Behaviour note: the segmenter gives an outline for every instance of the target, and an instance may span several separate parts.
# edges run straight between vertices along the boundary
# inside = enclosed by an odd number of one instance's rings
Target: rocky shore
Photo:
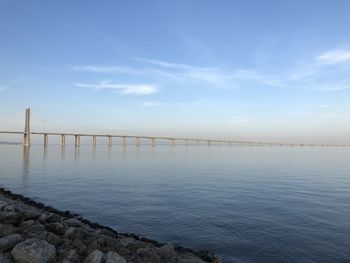
[[[0,187],[0,263],[9,263],[13,262],[24,263],[37,263],[54,262],[71,263],[75,262],[94,263],[124,263],[128,262],[143,263],[153,262],[158,263],[198,263],[211,262],[216,263],[221,262],[219,258],[206,251],[195,252],[188,248],[176,247],[170,244],[161,244],[152,240],[132,234],[122,234],[108,227],[93,223],[68,211],[64,212],[34,201],[21,195],[14,194]]]

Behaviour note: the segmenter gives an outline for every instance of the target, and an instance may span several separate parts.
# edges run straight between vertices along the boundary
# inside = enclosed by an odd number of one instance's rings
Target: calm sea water
[[[164,242],[169,242],[197,249],[213,249],[226,262],[350,262],[350,148],[267,147],[255,147],[155,146],[129,147],[114,146],[110,148],[100,145],[95,150],[88,144],[77,149],[71,146],[61,147],[53,145],[44,150],[43,146],[31,146],[29,153],[17,145],[0,145],[0,185],[60,209],[74,211],[89,219],[115,228],[121,232],[131,232]]]

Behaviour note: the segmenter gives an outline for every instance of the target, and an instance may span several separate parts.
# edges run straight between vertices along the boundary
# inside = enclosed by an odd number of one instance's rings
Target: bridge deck
[[[152,136],[129,135],[113,134],[101,134],[79,133],[71,133],[49,132],[29,132],[29,134],[34,135],[44,135],[44,144],[48,145],[47,144],[47,136],[63,136],[61,137],[69,136],[74,136],[77,141],[77,137],[80,145],[80,137],[105,137],[109,138],[109,145],[111,145],[111,138],[135,139],[137,140],[137,144],[140,145],[140,139],[145,139],[152,140],[153,145],[155,140],[168,140],[172,142],[172,145],[175,145],[175,141],[182,141],[187,144],[190,142],[202,143],[204,142],[210,145],[213,143],[223,143],[231,145],[235,144],[242,145],[251,145],[274,146],[308,146],[331,147],[349,147],[350,145],[346,144],[313,144],[295,143],[277,142],[255,141],[244,141],[232,140],[210,139],[196,138],[174,137]],[[25,132],[17,131],[0,131],[0,134],[20,134],[24,135],[28,133]],[[64,144],[64,138],[62,138],[62,144]],[[96,144],[96,140],[94,138],[94,144]],[[77,142],[76,140],[76,146]]]

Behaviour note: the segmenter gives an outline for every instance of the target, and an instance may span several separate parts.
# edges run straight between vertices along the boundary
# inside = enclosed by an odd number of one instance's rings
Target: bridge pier
[[[153,138],[151,139],[152,147],[156,146],[155,145],[155,138]]]
[[[48,134],[45,133],[44,136],[44,147],[47,147],[48,145]]]
[[[211,141],[209,140],[207,140],[207,143],[208,147],[211,146]]]
[[[110,136],[108,136],[108,146],[111,147],[112,145],[112,137]]]
[[[127,143],[127,139],[126,136],[123,136],[123,147],[126,147]]]
[[[65,145],[65,135],[63,134],[61,134],[61,146],[64,147]]]
[[[78,135],[74,135],[75,137],[75,146],[78,147],[80,146],[80,136]]]
[[[175,146],[176,145],[175,138],[172,138],[171,141],[171,146]]]
[[[93,134],[92,139],[93,146],[95,149],[96,145],[96,136],[94,135]]]
[[[136,137],[136,146],[139,147],[140,145],[140,137]]]

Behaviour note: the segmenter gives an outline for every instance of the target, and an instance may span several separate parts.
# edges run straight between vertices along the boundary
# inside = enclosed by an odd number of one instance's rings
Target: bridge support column
[[[136,137],[136,146],[138,146],[139,148],[140,144],[140,137]]]
[[[127,140],[126,136],[123,136],[123,147],[126,147],[127,145]]]
[[[48,145],[48,134],[45,133],[44,136],[44,147],[47,147]]]
[[[80,136],[78,135],[74,135],[75,137],[75,146],[78,147],[80,146]]]
[[[93,147],[96,147],[96,137],[94,134],[92,137]]]
[[[171,141],[171,145],[174,146],[176,145],[176,141],[175,138],[172,138]]]
[[[152,143],[152,147],[156,146],[155,145],[155,138],[153,138],[151,139]]]
[[[108,136],[108,146],[111,147],[112,145],[112,137],[110,136]]]
[[[211,146],[211,141],[209,139],[207,142],[208,147],[209,146]]]
[[[30,146],[30,108],[27,108],[25,111],[25,126],[24,133],[23,146]]]
[[[64,147],[65,145],[65,135],[63,134],[61,134],[61,146]]]

